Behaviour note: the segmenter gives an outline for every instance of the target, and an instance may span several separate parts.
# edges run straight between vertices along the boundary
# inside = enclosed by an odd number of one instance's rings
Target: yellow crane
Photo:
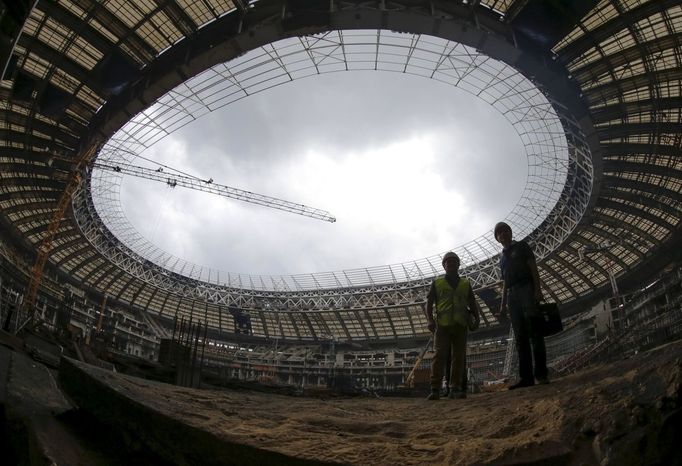
[[[17,326],[16,334],[33,320],[35,305],[45,266],[52,251],[54,238],[68,209],[74,193],[81,182],[86,168],[96,168],[164,183],[173,188],[178,186],[210,193],[242,201],[333,223],[337,220],[327,211],[269,196],[215,183],[211,177],[207,180],[185,174],[165,173],[161,167],[155,170],[126,163],[109,163],[92,161],[99,148],[99,142],[94,142],[78,155],[73,171],[67,180],[65,188],[58,201],[57,205],[47,229],[37,248],[37,257],[31,270],[29,282],[18,319],[26,319]]]
[[[16,334],[33,319],[35,303],[42,279],[44,268],[52,250],[54,237],[59,228],[73,196],[82,179],[82,172],[97,151],[99,144],[95,141],[78,155],[73,171],[67,180],[65,188],[59,199],[47,229],[37,249],[36,259],[31,271],[26,294],[23,300],[19,317],[25,316],[24,322],[17,326]]]

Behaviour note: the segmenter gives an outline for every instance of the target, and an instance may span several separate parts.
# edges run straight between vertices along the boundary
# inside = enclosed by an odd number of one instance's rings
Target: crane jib
[[[160,169],[156,170],[125,163],[110,164],[98,162],[93,162],[92,167],[117,173],[147,179],[164,183],[173,188],[178,186],[214,194],[229,198],[284,211],[311,218],[335,223],[336,219],[329,212],[319,209],[277,198],[215,183],[211,177],[207,180],[196,177],[179,174],[170,174]]]

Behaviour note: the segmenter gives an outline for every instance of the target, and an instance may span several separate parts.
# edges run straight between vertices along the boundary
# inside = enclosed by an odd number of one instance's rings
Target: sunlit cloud
[[[397,263],[437,254],[476,238],[511,210],[521,194],[527,170],[518,136],[502,116],[470,95],[436,85],[425,79],[409,80],[377,74],[351,75],[305,81],[305,87],[284,87],[276,92],[243,100],[240,107],[204,119],[197,125],[171,135],[144,155],[205,179],[330,211],[339,221],[331,224],[212,195],[137,179],[125,179],[122,188],[122,200],[126,214],[140,233],[166,251],[197,264],[234,272],[264,274],[317,272]]]

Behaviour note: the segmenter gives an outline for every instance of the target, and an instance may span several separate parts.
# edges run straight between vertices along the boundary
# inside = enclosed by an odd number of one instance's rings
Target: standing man
[[[451,356],[450,376],[449,385],[450,389],[448,397],[452,399],[466,398],[466,392],[462,387],[465,365],[468,313],[472,312],[479,316],[479,309],[472,289],[468,279],[459,276],[460,258],[453,252],[448,252],[443,256],[442,265],[445,270],[445,275],[435,279],[431,286],[427,299],[426,314],[429,331],[435,332],[435,354],[432,361],[431,374],[431,392],[427,400],[439,400],[444,367],[449,352]],[[436,319],[433,312],[434,302],[436,306]]]
[[[508,306],[514,333],[518,355],[520,380],[508,388],[511,390],[535,385],[535,379],[540,385],[549,383],[546,362],[546,351],[544,338],[540,332],[540,318],[538,310],[538,303],[543,299],[540,279],[534,254],[529,245],[523,241],[516,242],[512,240],[512,228],[506,223],[500,222],[495,225],[494,234],[496,239],[503,247],[500,263],[501,272],[503,280],[502,300],[499,312],[495,314],[497,318],[506,315]]]

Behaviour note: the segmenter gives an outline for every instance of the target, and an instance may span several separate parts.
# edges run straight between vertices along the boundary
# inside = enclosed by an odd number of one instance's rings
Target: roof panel
[[[164,12],[160,11],[151,16],[148,20],[141,24],[137,29],[137,33],[159,53],[167,49],[173,44],[183,37],[181,33],[173,24],[169,17]]]
[[[601,26],[605,23],[617,17],[619,13],[610,0],[602,0],[582,21],[582,25],[587,32],[591,31]]]
[[[135,29],[138,24],[140,24],[147,14],[153,11],[155,7],[151,1],[139,0],[103,0],[102,5],[112,13],[126,25],[131,29]]]
[[[481,0],[480,3],[483,6],[503,15],[508,11],[511,6],[516,0]]]
[[[24,59],[22,65],[22,69],[30,73],[32,77],[39,78],[45,78],[52,66],[49,62],[45,60],[33,53],[29,53],[28,56],[25,55],[26,51],[21,49],[19,46],[14,49],[19,53],[24,52]]]
[[[85,86],[81,86],[76,95],[76,97],[95,112],[103,105],[106,101],[89,88]]]
[[[114,44],[119,43],[120,39],[121,39],[108,28],[95,18],[91,18],[86,21],[92,28],[101,34]]]
[[[197,1],[193,0],[176,0],[177,2],[188,15],[197,25],[201,26],[213,21],[224,14],[235,9],[234,1],[216,0]]]
[[[664,17],[661,13],[657,13],[642,20],[635,24],[635,28],[641,40],[648,41],[670,34]]]
[[[626,12],[648,2],[653,1],[651,0],[618,0],[619,9],[620,7],[624,13],[625,12]]]

